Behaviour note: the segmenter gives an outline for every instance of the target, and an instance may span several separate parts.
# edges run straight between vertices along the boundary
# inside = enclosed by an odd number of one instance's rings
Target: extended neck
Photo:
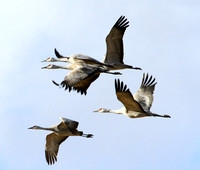
[[[50,68],[47,67],[43,67],[45,68],[50,69],[62,69],[73,70],[75,67],[75,65],[71,64],[70,65],[60,66],[56,65],[52,65],[52,67],[48,67]]]
[[[54,59],[58,62],[69,62],[69,57],[65,57],[56,59]]]
[[[55,129],[51,127],[49,128],[41,127],[39,126],[36,128],[33,129],[40,130],[44,130],[55,131]]]
[[[61,69],[73,70],[75,66],[72,64],[69,65],[61,66],[58,67]]]
[[[123,114],[123,112],[121,112],[121,109],[116,110],[106,109],[106,113],[110,113]]]

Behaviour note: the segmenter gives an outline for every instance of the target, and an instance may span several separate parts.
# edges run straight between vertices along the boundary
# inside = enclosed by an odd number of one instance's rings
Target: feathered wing
[[[61,84],[63,88],[64,86],[66,91],[69,87],[69,91],[71,91],[71,89],[76,90],[76,91],[86,95],[87,94],[87,90],[92,82],[94,82],[99,76],[100,75],[97,68],[95,67],[78,67],[76,68],[67,74],[63,82],[62,80]]]
[[[127,85],[123,85],[125,84],[118,79],[117,81],[115,78],[115,88],[117,97],[119,101],[123,103],[123,104],[126,108],[129,111],[144,112],[143,108],[140,105],[133,97],[129,89],[127,89]]]
[[[60,54],[56,49],[55,47],[54,51],[57,58],[67,58],[61,55]]]
[[[89,64],[94,65],[103,65],[101,66],[105,65],[105,64],[93,58],[86,55],[78,54],[76,54],[72,56],[77,62]]]
[[[155,87],[155,84],[156,86],[157,82],[155,82],[155,77],[154,80],[152,76],[149,77],[148,73],[145,75],[144,73],[143,76],[142,82],[140,87],[136,93],[134,95],[135,100],[139,103],[146,112],[149,112],[153,102],[153,95]]]
[[[57,160],[57,156],[59,148],[59,145],[69,137],[67,136],[58,136],[57,134],[53,133],[52,133],[46,136],[45,154],[46,160],[49,165],[50,163],[50,165],[55,163]]]
[[[115,24],[112,28],[109,34],[107,35],[106,40],[107,49],[106,56],[104,60],[104,63],[108,63],[106,64],[113,63],[122,63],[123,65],[123,54],[124,56],[123,47],[123,36],[126,29],[129,25],[128,26],[129,22],[125,17],[126,16],[121,16],[117,21]]]
[[[79,122],[75,121],[65,118],[61,117],[60,119],[63,121],[58,125],[59,129],[61,126],[61,128],[67,126],[69,130],[73,133],[75,133],[76,130],[79,124]]]

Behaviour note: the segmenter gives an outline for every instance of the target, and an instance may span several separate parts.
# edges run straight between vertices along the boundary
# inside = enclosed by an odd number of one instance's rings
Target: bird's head
[[[27,129],[39,129],[40,127],[35,125],[29,128]]]
[[[107,113],[111,112],[110,111],[109,109],[101,108],[98,110],[92,111],[94,112]]]
[[[54,62],[58,60],[54,59],[56,58],[51,57],[47,58],[48,59],[41,61],[44,62]]]
[[[40,68],[43,69],[56,69],[61,68],[59,66],[51,64],[48,65],[48,66]]]

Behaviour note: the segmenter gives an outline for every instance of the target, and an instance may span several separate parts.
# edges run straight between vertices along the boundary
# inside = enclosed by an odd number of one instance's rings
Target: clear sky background
[[[0,170],[42,170],[47,169],[60,170],[65,169],[76,170],[129,169],[160,169],[164,170],[191,169],[200,169],[200,115],[199,111],[200,79],[200,2],[196,0],[187,1],[181,0],[168,0],[164,1],[154,0],[150,1],[130,0],[113,0],[109,1],[105,0],[97,1],[87,0],[83,1],[55,0],[29,0],[0,0],[0,55],[1,59],[0,76],[0,101],[1,105],[0,114]],[[82,96],[74,92],[69,93],[55,86],[50,80],[61,82],[68,71],[64,70],[41,70],[40,68],[49,64],[40,62],[49,57],[54,57],[55,46],[61,54],[66,55],[79,53],[88,55],[101,61],[106,51],[105,38],[116,21],[121,15],[125,15],[131,23],[124,36],[125,54],[124,62],[134,66],[141,67],[143,71],[123,70],[121,76],[107,75],[103,74],[89,87],[87,96]],[[154,113],[171,115],[171,119],[156,118],[152,117],[137,119],[131,119],[122,115],[117,115],[110,113],[93,113],[92,111],[102,107],[110,109],[118,109],[123,106],[116,98],[114,86],[114,79],[119,78],[125,82],[134,95],[140,85],[144,71],[154,76],[158,83],[155,89],[154,102],[151,109]],[[78,137],[71,137],[61,144],[58,156],[58,162],[52,166],[47,165],[44,152],[45,146],[45,138],[48,132],[29,130],[27,128],[37,124],[46,127],[59,123],[60,116],[79,121],[79,130],[94,134],[94,139],[89,139]]]

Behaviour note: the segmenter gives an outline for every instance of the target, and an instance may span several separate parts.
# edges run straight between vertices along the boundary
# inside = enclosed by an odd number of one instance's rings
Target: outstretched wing
[[[141,107],[139,103],[135,100],[134,99],[129,89],[127,89],[127,85],[123,85],[125,84],[118,79],[117,81],[115,78],[115,88],[117,97],[119,101],[123,103],[123,104],[126,108],[129,111],[144,112],[143,108]]]
[[[95,67],[84,67],[80,66],[82,67],[77,67],[66,75],[65,79],[61,83],[62,87],[66,87],[65,88],[66,91],[69,87],[69,91],[71,91],[71,89],[76,90],[76,91],[86,95],[87,94],[87,90],[92,82],[93,82],[99,77],[100,73],[99,73],[97,68]]]
[[[129,22],[125,17],[126,16],[121,16],[117,21],[113,27],[112,28],[109,34],[107,35],[106,40],[107,50],[105,60],[104,58],[104,63],[108,63],[106,64],[113,63],[122,63],[123,65],[123,53],[124,55],[123,48],[123,36],[126,29],[129,25],[128,26]]]
[[[57,154],[59,149],[59,145],[69,137],[67,136],[58,136],[57,134],[53,133],[52,133],[46,136],[45,154],[46,160],[49,165],[50,163],[50,165],[55,163],[57,160]]]
[[[134,95],[135,100],[141,105],[146,112],[149,112],[152,105],[153,99],[153,95],[155,87],[155,86],[157,83],[156,81],[155,83],[155,78],[152,80],[153,77],[151,75],[150,78],[147,72],[146,76],[144,73],[143,76],[142,82],[140,87],[136,93]]]

